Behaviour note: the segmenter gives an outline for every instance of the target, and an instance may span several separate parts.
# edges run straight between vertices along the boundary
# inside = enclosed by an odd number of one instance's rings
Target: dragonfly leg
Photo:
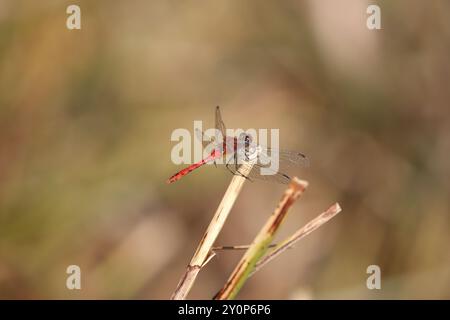
[[[246,179],[250,181],[253,181],[250,178],[244,175],[237,169],[237,164],[236,166],[236,170],[233,170],[232,166],[233,165],[229,163],[231,162],[233,158],[231,158],[226,164],[226,168],[234,175],[238,175],[245,178]]]
[[[237,172],[242,176],[246,178],[248,180],[252,182],[254,181],[247,176],[244,176],[239,170],[238,164],[237,153],[235,153],[234,156],[235,166],[236,172]],[[247,156],[246,158],[246,161],[249,160]]]
[[[234,158],[235,170],[237,173],[238,169],[238,164],[237,157],[237,153],[234,153],[233,158]]]
[[[233,170],[232,165],[230,163],[232,159],[229,159],[226,164],[227,171],[228,169],[233,175],[237,175],[238,174],[237,170]]]

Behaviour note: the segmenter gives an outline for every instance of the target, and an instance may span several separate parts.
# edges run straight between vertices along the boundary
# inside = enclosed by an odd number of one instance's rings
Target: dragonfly
[[[244,132],[237,137],[226,136],[226,127],[221,117],[220,107],[218,105],[215,111],[215,126],[217,134],[212,139],[198,129],[196,131],[197,138],[202,141],[203,147],[207,148],[212,144],[214,149],[205,157],[201,160],[181,170],[170,177],[166,183],[172,183],[179,180],[183,177],[206,164],[215,163],[220,159],[224,160],[225,168],[234,175],[239,175],[251,181],[255,179],[278,183],[287,184],[291,181],[291,177],[284,172],[287,167],[300,165],[309,166],[309,160],[303,153],[291,151],[281,150],[260,145],[254,143],[251,135]],[[270,168],[271,155],[278,154],[279,165],[276,171]],[[250,172],[245,175],[243,172]],[[251,166],[251,169],[245,167]]]

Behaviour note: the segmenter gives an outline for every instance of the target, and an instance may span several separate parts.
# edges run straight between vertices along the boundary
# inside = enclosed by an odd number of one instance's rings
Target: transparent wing
[[[215,146],[215,137],[211,137],[207,135],[202,131],[197,128],[195,128],[195,134],[197,139],[202,142],[203,148],[207,148],[210,144],[214,144]]]
[[[287,166],[296,166],[309,167],[310,163],[308,158],[302,153],[293,151],[281,150],[275,148],[265,147],[260,147],[260,152],[258,156],[260,160],[259,163],[265,164],[269,162],[271,157],[272,157],[276,154],[278,154],[280,164],[280,168]]]
[[[256,158],[252,169],[247,176],[250,180],[257,179],[267,181],[272,181],[284,184],[288,184],[292,178],[287,173],[289,168],[296,168],[300,166],[309,166],[309,159],[303,154],[298,152],[288,151],[262,147],[260,145],[252,155],[257,155],[257,160]],[[248,167],[251,164],[244,162],[237,170],[238,173],[242,174],[244,168]],[[278,153],[278,165],[274,165],[273,161],[276,161],[276,156]],[[248,158],[252,158],[251,154]]]
[[[246,177],[252,180],[256,179],[271,182],[275,182],[283,184],[288,184],[292,178],[286,174],[272,170],[272,169],[262,166],[258,163],[254,163],[252,168],[250,172]],[[242,174],[244,168],[249,166],[252,164],[246,163],[243,164],[238,167],[238,173]],[[265,171],[265,174],[263,174],[263,167]]]
[[[226,128],[221,116],[220,107],[218,106],[216,107],[215,118],[215,126],[221,133],[223,138],[226,137]]]
[[[195,132],[196,138],[202,142],[203,150],[203,157],[208,157],[206,156],[210,155],[213,150],[218,149],[215,138],[207,135],[202,131],[197,128],[195,128]],[[214,164],[216,164],[216,160],[215,159]]]

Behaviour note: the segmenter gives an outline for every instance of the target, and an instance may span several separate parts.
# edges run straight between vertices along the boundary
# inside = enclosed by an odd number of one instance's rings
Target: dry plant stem
[[[330,220],[340,212],[341,212],[340,204],[336,203],[332,206],[301,228],[291,236],[277,245],[278,246],[274,249],[259,261],[257,263],[255,268],[250,275],[251,276],[260,269],[275,258],[286,250],[292,248],[297,242],[323,225]]]
[[[257,262],[266,252],[277,230],[286,216],[289,209],[307,187],[308,183],[299,179],[294,177],[291,182],[288,189],[285,192],[278,206],[253,241],[250,247],[246,252],[236,267],[223,288],[218,292],[214,298],[219,300],[230,299],[234,299],[237,294],[253,270]]]
[[[251,246],[249,245],[238,245],[234,246],[216,246],[211,249],[215,252],[216,251],[236,250],[246,250]],[[269,248],[273,248],[277,246],[277,244],[271,244],[267,247]]]
[[[227,218],[230,211],[246,180],[243,176],[235,175],[232,180],[225,193],[224,196],[198,246],[185,272],[181,278],[174,292],[171,297],[172,300],[184,300],[191,289],[200,270],[210,259],[213,253],[211,249]],[[251,165],[249,166],[242,166],[241,173],[246,176],[248,175],[252,167]]]

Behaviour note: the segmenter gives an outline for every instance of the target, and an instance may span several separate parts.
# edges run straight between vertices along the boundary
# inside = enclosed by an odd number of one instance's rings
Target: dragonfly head
[[[253,139],[252,139],[251,135],[248,134],[244,132],[243,132],[239,135],[238,140],[238,144],[242,147],[248,148],[252,143]]]
[[[249,134],[248,134],[244,132],[239,135],[238,140],[238,147],[239,153],[243,156],[244,160],[247,160],[251,158],[255,154],[256,148],[255,144],[253,142],[253,137]]]

